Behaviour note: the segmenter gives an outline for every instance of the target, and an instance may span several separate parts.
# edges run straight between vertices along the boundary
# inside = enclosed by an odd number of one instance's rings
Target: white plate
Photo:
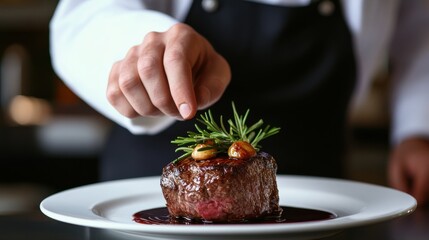
[[[346,228],[370,224],[395,218],[412,212],[416,206],[416,200],[409,195],[396,190],[380,186],[350,181],[325,178],[296,176],[287,176],[279,175],[277,179],[280,199],[280,205],[321,210],[337,214],[337,218],[320,221],[282,224],[230,225],[150,225],[140,224],[133,221],[132,215],[142,210],[165,206],[165,201],[162,195],[159,182],[160,177],[139,178],[106,182],[79,187],[55,194],[43,200],[40,206],[42,212],[53,219],[68,223],[97,228],[108,229],[126,233],[139,237],[154,239],[261,239],[276,239],[280,238],[297,239],[319,238],[334,234]]]

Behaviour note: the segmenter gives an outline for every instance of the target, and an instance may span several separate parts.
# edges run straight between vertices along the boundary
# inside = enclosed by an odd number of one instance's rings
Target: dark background
[[[52,0],[13,0],[5,1],[0,0],[0,97],[2,101],[0,108],[0,184],[13,183],[33,183],[47,186],[55,191],[96,181],[97,177],[97,158],[99,149],[87,150],[80,152],[77,141],[68,143],[73,147],[57,149],[40,145],[40,139],[44,137],[43,132],[53,131],[61,135],[61,128],[57,125],[66,125],[68,119],[81,119],[90,121],[105,121],[95,112],[87,106],[68,90],[52,70],[49,52],[49,32],[48,25],[57,2]],[[44,122],[40,123],[17,123],[11,115],[10,110],[13,97],[8,98],[6,91],[17,82],[17,78],[9,76],[18,73],[19,87],[12,95],[21,95],[39,101],[47,106],[49,111]],[[13,60],[17,61],[17,68],[10,67],[6,63]],[[64,131],[68,135],[70,131]],[[64,145],[68,144],[65,139]],[[67,135],[63,136],[67,140]]]

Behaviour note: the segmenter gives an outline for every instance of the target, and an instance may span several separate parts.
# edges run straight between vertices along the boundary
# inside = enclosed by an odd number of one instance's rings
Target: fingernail
[[[186,119],[190,116],[191,112],[191,109],[188,104],[184,103],[183,103],[179,105],[179,111],[182,117],[182,118]]]

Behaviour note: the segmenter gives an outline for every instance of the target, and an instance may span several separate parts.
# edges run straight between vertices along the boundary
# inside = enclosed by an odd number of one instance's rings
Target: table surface
[[[137,239],[134,237],[128,236],[108,230],[97,229],[69,224],[53,220],[47,217],[40,212],[34,212],[0,216],[0,239],[15,240],[26,240],[30,239],[35,240],[94,240],[113,240]],[[418,240],[429,239],[429,208],[418,208],[412,214],[380,223],[347,229],[333,236],[323,239],[330,240],[356,239],[375,240],[400,240],[405,239]]]

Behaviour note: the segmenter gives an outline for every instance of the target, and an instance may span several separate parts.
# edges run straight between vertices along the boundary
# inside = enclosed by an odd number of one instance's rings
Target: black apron
[[[250,108],[249,124],[263,118],[266,124],[281,127],[281,133],[261,142],[262,150],[272,154],[277,161],[279,174],[292,174],[342,177],[342,166],[346,144],[346,123],[347,109],[355,81],[355,63],[351,36],[345,21],[339,1],[332,1],[335,10],[328,15],[320,13],[322,1],[313,1],[310,5],[302,7],[291,7],[275,6],[240,0],[219,0],[216,11],[207,11],[202,7],[201,0],[193,2],[185,22],[190,25],[209,40],[217,51],[225,57],[230,64],[232,71],[232,80],[222,99],[211,108],[214,115],[218,116],[231,117],[231,101],[235,102],[239,112],[243,113]],[[178,122],[158,135],[133,135],[121,127],[114,128],[102,157],[100,167],[101,180],[160,175],[163,166],[180,155],[174,152],[175,147],[170,141],[194,128],[195,120]]]

